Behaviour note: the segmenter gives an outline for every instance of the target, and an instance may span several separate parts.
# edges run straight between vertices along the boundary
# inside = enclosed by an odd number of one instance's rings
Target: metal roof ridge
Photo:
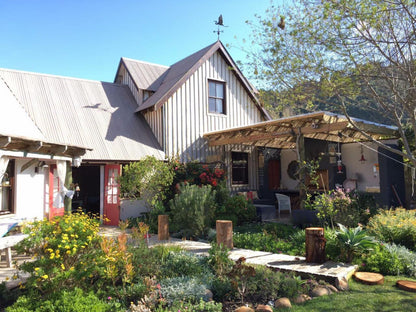
[[[157,66],[161,67],[170,68],[170,66],[154,63],[141,60],[134,59],[125,57],[121,57],[121,59],[135,62],[140,63],[151,65]]]

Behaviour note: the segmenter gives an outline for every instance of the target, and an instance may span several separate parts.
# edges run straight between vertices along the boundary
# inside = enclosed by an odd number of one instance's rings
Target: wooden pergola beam
[[[287,137],[292,137],[296,135],[295,131],[291,128],[286,128],[284,131],[278,131],[267,133],[262,132],[257,134],[250,135],[235,135],[232,137],[227,137],[227,134],[230,135],[234,132],[219,134],[214,134],[219,139],[210,139],[208,135],[209,142],[209,146],[215,146],[233,144],[254,144],[259,141],[263,141]],[[319,133],[326,134],[335,131],[339,131],[344,129],[348,127],[348,121],[345,121],[328,124],[318,124],[316,128],[311,127],[311,124],[309,124],[300,128],[300,134],[305,135]],[[240,132],[235,132],[237,134]]]
[[[10,136],[6,136],[4,137],[0,137],[0,147],[3,147],[4,148],[8,146],[11,142],[12,141]]]

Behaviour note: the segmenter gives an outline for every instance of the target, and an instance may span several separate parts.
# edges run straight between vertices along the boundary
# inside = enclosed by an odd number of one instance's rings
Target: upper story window
[[[209,112],[211,113],[222,114],[226,114],[226,108],[225,110],[226,105],[225,96],[225,83],[220,81],[208,80],[209,96]]]

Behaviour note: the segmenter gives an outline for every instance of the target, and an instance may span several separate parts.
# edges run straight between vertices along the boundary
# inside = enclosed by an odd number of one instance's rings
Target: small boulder
[[[348,280],[344,277],[340,278],[337,278],[335,281],[335,287],[340,291],[344,291],[349,290],[349,285]]]
[[[335,286],[328,284],[330,285],[326,285],[326,287],[330,290],[331,290],[332,293],[334,293],[338,292],[338,290]]]
[[[246,306],[242,306],[236,309],[235,310],[234,312],[253,312],[255,311],[251,308]]]
[[[301,294],[298,296],[293,300],[295,304],[301,304],[309,300],[311,300],[311,297],[305,294]]]
[[[318,297],[326,295],[330,295],[332,293],[331,290],[326,287],[320,286],[318,286],[313,289],[312,289],[311,293],[311,297]]]
[[[213,299],[213,293],[208,289],[206,289],[205,292],[204,299],[203,297],[204,301],[212,301]]]
[[[273,312],[273,310],[271,306],[267,305],[259,304],[256,309],[256,312]]]
[[[277,299],[274,304],[274,308],[278,309],[285,308],[292,308],[291,303],[289,299],[285,297],[279,299]]]

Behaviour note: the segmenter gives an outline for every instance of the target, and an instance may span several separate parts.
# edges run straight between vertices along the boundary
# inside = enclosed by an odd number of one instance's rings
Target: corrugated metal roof
[[[85,146],[93,148],[82,157],[86,160],[103,160],[126,161],[138,160],[148,155],[153,155],[160,159],[164,159],[164,154],[150,128],[143,117],[134,113],[137,106],[133,97],[128,87],[109,83],[10,70],[0,68],[0,75],[4,80],[44,135],[50,142],[63,142],[78,146]]]
[[[122,57],[121,59],[121,63],[124,63],[126,68],[139,89],[154,91],[155,92],[159,87],[163,80],[164,76],[170,67],[166,66],[160,65],[130,59]]]
[[[0,78],[0,112],[1,110],[0,119],[0,135],[7,136],[15,136],[28,139],[45,141],[46,138],[17,100],[11,91],[7,86],[3,79]]]
[[[133,65],[138,66],[134,62],[125,63],[127,69],[131,74],[133,79],[138,87],[141,85],[145,86],[149,83],[146,79],[152,76],[155,80],[152,86],[154,89],[155,93],[146,100],[136,111],[143,111],[151,108],[156,110],[167,101],[167,100],[203,63],[217,51],[221,53],[228,63],[233,69],[234,72],[250,96],[262,112],[266,119],[271,119],[269,115],[260,104],[255,94],[256,90],[243,75],[221,42],[217,41],[172,65],[167,71],[157,78],[150,73],[141,73],[141,75],[133,75],[136,69]],[[152,67],[147,68],[141,67],[142,70],[153,69]]]

